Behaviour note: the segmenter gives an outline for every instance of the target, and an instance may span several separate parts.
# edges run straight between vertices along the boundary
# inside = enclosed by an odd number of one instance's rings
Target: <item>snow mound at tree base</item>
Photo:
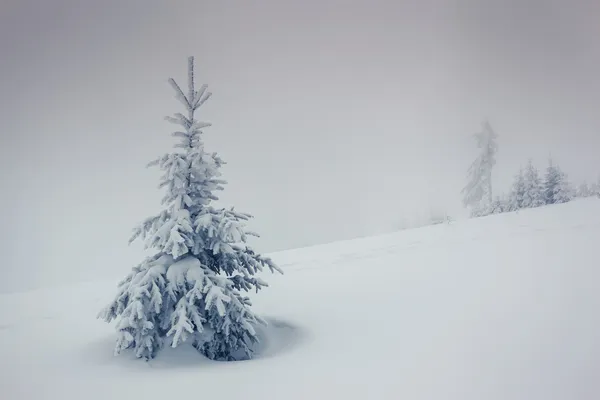
[[[136,358],[133,352],[124,352],[118,356],[113,356],[115,339],[115,334],[109,334],[81,347],[79,352],[81,361],[97,365],[113,365],[128,368],[179,368],[194,367],[219,363],[225,363],[229,361],[212,361],[205,357],[188,342],[181,344],[175,348],[164,348],[157,357],[146,362]],[[275,358],[284,353],[297,349],[308,339],[309,335],[306,329],[301,328],[285,319],[269,317],[263,317],[268,325],[258,325],[256,329],[259,342],[253,345],[253,359],[244,358],[243,354],[232,362],[251,362],[262,359]]]
[[[308,339],[309,335],[306,330],[284,319],[264,317],[268,324],[267,326],[258,326],[257,331],[260,342],[256,344],[253,349],[254,353],[254,359],[269,358],[276,357],[281,354],[295,349],[299,347]]]

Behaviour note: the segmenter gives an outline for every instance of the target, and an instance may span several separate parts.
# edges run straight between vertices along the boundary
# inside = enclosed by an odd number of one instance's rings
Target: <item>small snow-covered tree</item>
[[[516,211],[520,209],[524,208],[525,202],[525,192],[526,188],[525,179],[522,169],[520,169],[518,174],[515,176],[509,198],[509,202],[508,207],[510,211]]]
[[[555,190],[559,182],[560,178],[560,171],[557,166],[555,166],[551,158],[549,164],[546,169],[546,173],[544,179],[544,198],[545,204],[555,204],[554,196]]]
[[[544,183],[544,198],[546,204],[551,204],[564,203],[570,201],[573,197],[573,190],[565,173],[550,159],[546,172]]]
[[[493,214],[497,214],[506,212],[510,211],[509,203],[505,196],[496,196],[494,200],[490,209],[490,213]]]
[[[592,190],[590,186],[587,182],[583,182],[577,187],[576,191],[575,196],[580,198],[584,198],[592,196]]]
[[[590,196],[595,196],[600,198],[600,176],[597,181],[598,182],[593,183],[590,188]]]
[[[531,160],[530,159],[524,173],[524,190],[522,208],[535,208],[544,205],[543,185],[537,169],[536,169]]]
[[[556,204],[565,203],[571,201],[574,197],[574,190],[570,183],[569,183],[567,175],[563,172],[559,170],[559,177],[558,184],[555,186],[555,190],[553,195],[554,203]]]
[[[483,201],[479,203],[470,207],[470,216],[473,218],[483,217],[488,215],[492,213],[493,207],[493,201],[492,204],[488,204],[487,201],[483,202]]]
[[[211,125],[195,119],[195,113],[211,96],[205,84],[196,90],[194,79],[194,60],[191,56],[188,60],[188,88],[186,94],[173,79],[168,80],[188,115],[178,113],[166,119],[182,128],[171,134],[178,139],[175,150],[150,163],[163,171],[159,187],[167,190],[162,202],[164,208],[158,215],[148,218],[135,229],[131,242],[137,238],[144,240],[147,249],[152,249],[154,254],[132,269],[129,275],[119,284],[117,296],[98,316],[108,322],[117,319],[116,327],[118,334],[115,353],[132,348],[138,358],[151,359],[166,344],[175,347],[188,339],[206,357],[216,360],[229,360],[252,357],[251,345],[257,341],[256,324],[266,322],[250,310],[251,302],[243,293],[253,289],[257,291],[268,284],[256,276],[265,267],[273,271],[283,272],[271,260],[256,253],[246,243],[247,237],[255,234],[246,230],[245,223],[252,216],[230,209],[214,208],[211,204],[217,197],[214,191],[221,190],[226,182],[220,179],[219,169],[225,162],[215,154],[206,152],[202,137],[202,129]]]
[[[468,172],[469,179],[467,185],[462,189],[463,199],[463,204],[471,209],[471,215],[476,216],[483,215],[489,212],[493,197],[492,188],[492,169],[496,163],[497,143],[497,135],[487,120],[482,123],[482,131],[475,134],[477,147],[480,151],[478,156],[469,167]]]

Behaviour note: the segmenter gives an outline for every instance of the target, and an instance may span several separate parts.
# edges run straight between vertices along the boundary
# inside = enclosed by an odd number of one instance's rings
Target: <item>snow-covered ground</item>
[[[273,254],[273,258],[286,270],[285,276],[264,276],[272,286],[255,296],[255,308],[272,322],[261,333],[263,341],[254,360],[230,363],[208,361],[190,348],[166,349],[148,363],[125,355],[113,357],[114,327],[94,318],[117,291],[113,281],[0,296],[0,399],[116,400],[121,399],[345,399],[468,399],[579,400],[600,398],[600,200],[586,199],[566,204],[477,219]],[[123,277],[130,267],[124,266]]]

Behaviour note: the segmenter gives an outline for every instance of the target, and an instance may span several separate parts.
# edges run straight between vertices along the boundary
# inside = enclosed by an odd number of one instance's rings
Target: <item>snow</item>
[[[197,397],[227,399],[477,399],[541,399],[600,399],[600,297],[597,292],[600,275],[597,247],[600,243],[600,199],[588,198],[568,203],[405,231],[386,235],[270,254],[286,273],[264,277],[271,285],[253,296],[254,310],[263,315],[270,325],[257,327],[261,341],[254,360],[228,363],[207,360],[186,345],[165,349],[150,363],[135,359],[130,351],[114,358],[115,327],[95,319],[99,310],[114,296],[116,282],[100,282],[0,296],[0,392],[2,399],[156,399]]]

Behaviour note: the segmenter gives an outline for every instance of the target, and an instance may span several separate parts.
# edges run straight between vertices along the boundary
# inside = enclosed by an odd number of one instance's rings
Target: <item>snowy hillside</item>
[[[0,397],[5,400],[28,399],[196,399],[376,399],[579,400],[600,398],[600,260],[600,200],[586,199],[566,204],[411,230],[389,235],[337,243],[273,254],[273,258],[287,273],[283,276],[266,276],[271,286],[256,296],[254,308],[272,323],[260,333],[263,341],[255,360],[235,363],[210,362],[186,348],[166,349],[156,359],[147,363],[125,354],[113,358],[114,327],[95,319],[97,313],[115,294],[115,281],[0,296]]]

